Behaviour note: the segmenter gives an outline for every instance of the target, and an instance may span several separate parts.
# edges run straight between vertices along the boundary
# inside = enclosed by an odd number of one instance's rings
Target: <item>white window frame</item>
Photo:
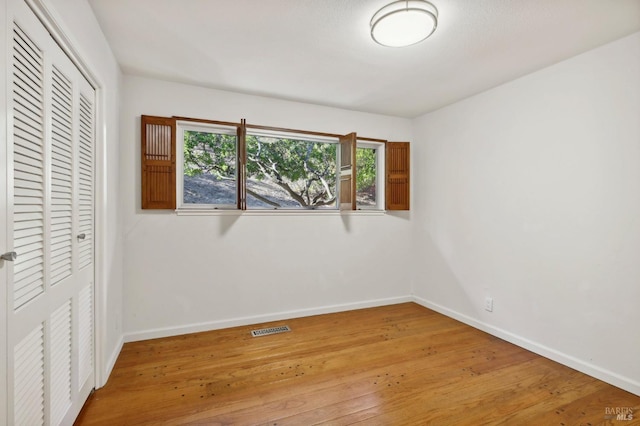
[[[178,210],[224,210],[237,209],[237,203],[235,202],[228,204],[206,204],[184,203],[184,135],[185,131],[191,131],[231,135],[237,137],[237,127],[202,124],[195,124],[192,122],[176,121],[176,201]],[[236,183],[236,197],[239,189],[237,176],[238,168],[236,167],[235,179]],[[236,138],[236,163],[237,165],[238,148],[238,141]]]
[[[356,201],[356,210],[364,210],[385,211],[385,182],[386,184],[385,175],[385,142],[357,141],[356,148],[366,148],[375,149],[377,161],[376,166],[376,206],[362,206],[357,204],[357,198]]]
[[[237,127],[200,123],[196,123],[189,121],[176,121],[176,199],[177,203],[176,210],[184,212],[234,210],[239,211],[236,202],[226,204],[197,204],[184,202],[184,132],[189,131],[225,134],[237,137]],[[376,206],[356,205],[356,211],[385,212],[385,142],[362,141],[357,140],[355,148],[366,148],[375,149],[377,158],[376,171]],[[311,135],[303,133],[287,132],[257,129],[247,131],[247,135],[262,136],[287,139],[291,139],[339,145],[338,139],[333,137]],[[340,175],[336,172],[336,204],[330,207],[318,208],[249,208],[243,212],[326,212],[339,212],[339,197]],[[339,170],[340,160],[340,149],[336,148],[336,170]],[[236,192],[239,191],[237,177],[238,169],[236,166]],[[238,154],[239,145],[237,140],[236,145],[236,159]]]

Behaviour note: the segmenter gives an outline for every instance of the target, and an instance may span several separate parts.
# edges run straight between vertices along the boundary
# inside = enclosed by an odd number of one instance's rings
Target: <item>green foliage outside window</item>
[[[197,176],[203,174],[213,174],[219,179],[226,179],[235,178],[236,160],[236,135],[219,134],[206,132],[185,131],[184,136],[184,174],[188,176]]]
[[[248,135],[246,140],[247,150],[247,178],[262,181],[266,180],[275,184],[283,190],[302,207],[316,207],[334,204],[336,199],[336,144],[260,136]]]
[[[376,163],[377,159],[376,150],[372,148],[357,148],[356,153],[356,166],[357,170],[356,177],[356,183],[358,190],[365,190],[375,185],[377,176],[376,169]]]

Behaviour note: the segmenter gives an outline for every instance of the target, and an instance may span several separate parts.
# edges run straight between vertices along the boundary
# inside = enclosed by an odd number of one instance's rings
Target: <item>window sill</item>
[[[241,214],[241,210],[231,209],[176,209],[175,211],[178,216],[236,216]]]
[[[386,210],[376,210],[370,209],[345,211],[331,210],[298,210],[276,209],[261,209],[240,211],[235,209],[176,209],[175,211],[178,216],[269,216],[339,216],[343,215],[354,216],[382,216],[386,214]]]

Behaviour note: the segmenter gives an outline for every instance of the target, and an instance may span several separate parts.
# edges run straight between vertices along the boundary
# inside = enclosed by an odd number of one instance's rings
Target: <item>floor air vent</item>
[[[277,327],[274,327],[262,329],[254,330],[250,331],[253,337],[257,337],[267,335],[282,333],[291,331],[291,329],[287,326],[281,326]]]

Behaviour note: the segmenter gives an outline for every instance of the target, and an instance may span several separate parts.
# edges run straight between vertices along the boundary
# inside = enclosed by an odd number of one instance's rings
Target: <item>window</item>
[[[384,209],[384,156],[384,143],[358,142],[356,150],[356,203],[357,209],[376,209],[380,210]]]
[[[274,209],[409,210],[409,143],[386,142],[367,138],[358,139],[355,134],[337,135],[246,125],[244,120],[238,123],[142,116],[142,209],[203,209]]]
[[[247,169],[246,189],[248,209],[260,208],[281,209],[319,209],[336,208],[337,187],[336,182],[337,142],[335,138],[313,138],[277,133],[250,133],[246,135]]]
[[[237,204],[238,184],[237,176],[238,156],[238,141],[236,128],[192,125],[179,122],[177,128],[179,144],[177,152],[178,171],[183,184],[178,185],[178,207],[183,208],[236,208]]]

